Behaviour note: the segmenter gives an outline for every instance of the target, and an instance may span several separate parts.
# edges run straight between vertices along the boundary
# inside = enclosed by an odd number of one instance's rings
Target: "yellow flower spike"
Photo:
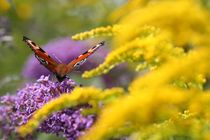
[[[73,36],[72,37],[73,40],[82,40],[95,37],[100,36],[111,36],[116,33],[116,28],[120,28],[118,26],[120,25],[115,25],[113,26],[99,27],[95,29],[93,29],[89,31],[77,34]]]
[[[151,123],[155,120],[159,113],[158,114],[159,108],[161,108],[167,106],[172,106],[173,104],[173,108],[178,108],[179,109],[182,107],[186,106],[185,102],[191,99],[192,94],[187,94],[182,91],[177,90],[173,88],[173,96],[170,95],[172,89],[170,88],[160,88],[162,89],[152,90],[148,90],[150,91],[145,90],[141,91],[141,94],[132,94],[136,96],[128,96],[121,98],[120,98],[113,103],[108,106],[103,110],[96,123],[84,136],[82,136],[80,140],[100,140],[104,138],[108,138],[115,134],[116,131],[125,125],[126,122],[141,127],[149,123]],[[176,109],[174,113],[178,113]],[[172,116],[165,116],[167,118]],[[150,94],[146,93],[149,92]]]
[[[166,40],[167,40],[168,33],[164,32],[156,36],[151,36],[143,38],[137,38],[122,46],[120,46],[115,50],[113,51],[106,57],[105,62],[100,65],[96,68],[90,71],[86,71],[82,76],[85,78],[88,78],[109,72],[112,68],[119,64],[123,62],[137,62],[142,61],[142,58],[144,58],[148,59],[154,55],[155,51],[151,52],[149,51],[154,50],[159,48],[155,46],[157,46]]]
[[[151,72],[143,77],[140,77],[133,81],[130,85],[129,90],[132,91],[139,91],[143,88],[150,87],[158,87],[162,85],[171,84],[171,81],[176,79],[183,75],[187,76],[185,77],[191,77],[193,80],[194,75],[198,73],[201,73],[210,74],[210,72],[208,71],[210,68],[210,61],[206,61],[206,60],[210,60],[210,56],[208,53],[210,50],[209,48],[202,48],[198,50],[195,51],[197,52],[192,52],[187,56],[175,59],[175,60],[168,61],[167,63],[155,71]],[[191,70],[193,67],[193,71]]]
[[[209,36],[210,30],[209,26],[210,22],[208,16],[208,12],[203,8],[196,1],[192,0],[182,0],[178,1],[160,1],[154,4],[151,4],[137,9],[130,12],[120,20],[119,24],[123,25],[126,27],[118,33],[115,40],[119,41],[119,44],[123,44],[129,41],[138,36],[138,29],[145,25],[152,25],[159,28],[163,30],[167,30],[172,33],[172,38],[175,42],[177,44],[181,46],[185,44],[191,42],[189,43],[201,44],[205,43],[207,39],[205,38]],[[183,17],[183,15],[188,15],[187,17]],[[191,14],[195,12],[197,14]]]
[[[35,112],[30,120],[25,124],[21,126],[17,129],[18,133],[22,136],[26,136],[28,134],[32,133],[33,130],[38,127],[38,125],[52,113],[60,110],[78,105],[78,104],[87,103],[94,100],[97,102],[100,99],[107,98],[107,96],[116,95],[120,95],[124,93],[124,92],[122,89],[118,88],[108,89],[103,92],[102,90],[96,88],[90,87],[86,87],[80,88],[82,87],[77,87],[70,93],[72,94],[63,94],[59,97],[47,103],[41,108]]]
[[[0,11],[4,12],[9,10],[10,9],[10,5],[8,0],[0,0]]]
[[[101,73],[106,73],[109,72],[110,69],[112,69],[114,66],[116,66],[117,64],[124,62],[126,60],[126,57],[127,57],[127,59],[129,59],[129,54],[131,54],[132,52],[135,51],[135,48],[138,48],[138,46],[132,46],[134,44],[133,42],[125,46],[126,46],[114,51],[108,55],[104,63],[100,65],[96,69],[86,72],[82,76],[85,78],[89,78],[89,77],[95,76],[101,74]],[[131,46],[131,47],[127,47],[127,46]],[[124,53],[127,52],[127,54]],[[133,47],[132,49],[131,47]],[[135,41],[136,42],[136,41]]]
[[[112,95],[116,96],[119,96],[125,93],[125,92],[122,88],[118,87],[113,87],[115,88],[112,88],[108,90],[104,90],[103,94],[100,94],[99,97],[100,99],[104,99],[109,97],[110,96],[114,96]]]

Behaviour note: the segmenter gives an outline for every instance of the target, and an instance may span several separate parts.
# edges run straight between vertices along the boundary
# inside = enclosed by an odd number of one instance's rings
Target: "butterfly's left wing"
[[[101,42],[95,46],[91,48],[82,54],[80,55],[69,63],[67,66],[68,66],[69,70],[70,71],[75,68],[77,68],[82,65],[91,54],[92,54],[98,49],[102,46],[103,46],[105,42],[103,42],[105,41]]]
[[[30,48],[31,48],[34,53],[36,58],[38,59],[40,63],[46,67],[47,69],[56,74],[57,74],[56,69],[56,68],[58,64],[55,60],[54,60],[42,49],[32,41],[28,38],[24,36],[23,37],[23,41],[27,43]]]

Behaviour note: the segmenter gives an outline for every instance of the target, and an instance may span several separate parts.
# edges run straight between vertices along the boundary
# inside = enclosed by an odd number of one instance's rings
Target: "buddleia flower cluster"
[[[16,128],[28,122],[29,119],[33,116],[34,112],[50,101],[55,99],[59,97],[62,93],[70,94],[76,85],[75,82],[70,79],[67,79],[60,83],[51,81],[48,76],[42,76],[34,83],[28,84],[17,92],[16,95],[6,95],[1,97],[0,116],[0,128],[4,138],[8,140],[9,136],[16,135],[16,140],[18,137],[16,130]],[[54,113],[48,117],[41,123],[37,129],[37,132],[39,132],[51,134],[55,134],[61,137],[64,137],[70,140],[73,140],[84,133],[83,131],[90,127],[93,123],[95,119],[95,115],[90,115],[84,116],[81,114],[82,108],[86,108],[90,106],[87,105],[83,105],[72,108],[67,108],[63,110]],[[31,139],[36,137],[31,134],[25,138]]]

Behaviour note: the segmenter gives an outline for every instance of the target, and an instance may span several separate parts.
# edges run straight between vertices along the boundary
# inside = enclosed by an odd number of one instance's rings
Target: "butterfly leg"
[[[62,82],[65,78],[66,80],[67,76],[61,77],[60,75],[56,75],[56,79],[57,78],[59,82]]]

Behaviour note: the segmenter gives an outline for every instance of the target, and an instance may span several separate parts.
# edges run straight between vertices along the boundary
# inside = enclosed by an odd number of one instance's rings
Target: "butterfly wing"
[[[98,49],[102,46],[103,46],[105,42],[103,42],[105,41],[101,42],[95,46],[91,48],[82,54],[80,55],[69,63],[67,66],[69,69],[69,73],[72,69],[77,68],[83,64],[84,64],[84,63],[88,57],[92,54]]]
[[[31,48],[35,55],[35,56],[41,64],[45,66],[47,69],[56,74],[57,72],[56,73],[56,68],[58,64],[56,61],[55,61],[42,49],[32,41],[28,38],[24,36],[23,37],[23,41],[27,43],[27,45]]]

